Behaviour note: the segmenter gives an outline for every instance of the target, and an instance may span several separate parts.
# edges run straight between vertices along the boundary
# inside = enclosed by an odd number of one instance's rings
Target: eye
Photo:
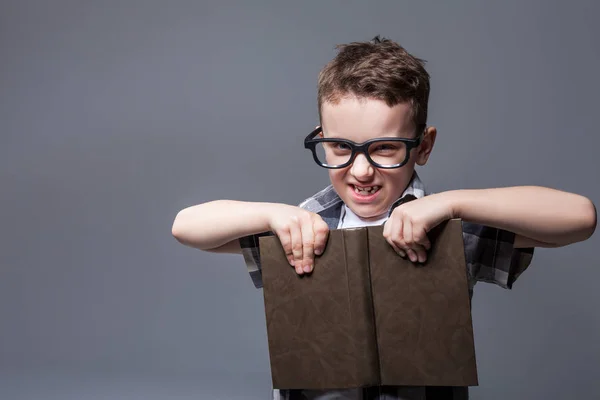
[[[316,147],[319,148],[323,145],[323,150],[331,154],[344,155],[350,154],[352,152],[352,148],[349,144],[342,142],[323,142]]]
[[[330,151],[334,151],[339,153],[344,152],[349,152],[351,151],[351,147],[346,143],[340,142],[327,142],[325,143],[324,144],[325,148],[329,149]]]
[[[384,143],[376,145],[374,151],[383,152],[389,151],[393,151],[397,150],[397,147],[391,144],[387,143]]]

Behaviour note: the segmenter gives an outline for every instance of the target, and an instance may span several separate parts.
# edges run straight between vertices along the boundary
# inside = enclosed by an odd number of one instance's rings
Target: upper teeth
[[[379,188],[379,186],[375,186],[359,188],[360,187],[355,186],[355,192],[359,193],[362,192],[364,193],[365,192],[375,193]]]

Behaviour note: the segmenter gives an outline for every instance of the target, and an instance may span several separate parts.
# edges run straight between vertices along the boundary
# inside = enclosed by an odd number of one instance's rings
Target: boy
[[[409,54],[397,43],[376,37],[372,41],[339,46],[339,53],[320,73],[318,83],[318,105],[321,125],[305,138],[305,147],[312,151],[315,162],[329,171],[331,185],[303,202],[299,207],[269,203],[249,203],[223,200],[197,205],[180,211],[173,224],[172,233],[181,243],[207,251],[243,253],[253,281],[257,288],[262,286],[258,242],[258,236],[275,233],[280,240],[291,265],[299,275],[312,272],[314,256],[323,253],[330,229],[384,224],[384,237],[399,255],[416,263],[425,261],[430,244],[426,233],[446,219],[462,218],[470,295],[476,281],[488,281],[508,289],[531,262],[534,247],[557,247],[587,239],[596,229],[596,211],[591,201],[582,196],[542,187],[518,187],[481,190],[459,190],[427,195],[423,185],[415,171],[415,164],[426,165],[436,140],[436,128],[426,125],[429,90],[429,76],[420,60]],[[467,388],[375,387],[349,390],[274,390],[274,399],[456,399],[469,397]]]

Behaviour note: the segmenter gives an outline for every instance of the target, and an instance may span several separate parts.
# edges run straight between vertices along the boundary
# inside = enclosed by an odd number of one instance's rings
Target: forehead
[[[321,113],[323,131],[326,137],[345,138],[356,142],[360,142],[379,137],[414,137],[414,127],[412,119],[412,110],[410,104],[406,102],[390,107],[382,100],[351,97],[344,97],[336,103],[326,102],[322,104]]]

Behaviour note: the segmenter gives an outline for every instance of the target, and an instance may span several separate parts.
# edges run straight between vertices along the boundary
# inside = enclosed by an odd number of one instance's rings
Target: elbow
[[[564,211],[566,213],[568,208],[568,218],[564,220],[567,224],[563,226],[561,234],[554,241],[550,241],[547,246],[541,247],[560,247],[573,244],[578,242],[582,242],[590,238],[595,231],[597,223],[597,215],[596,208],[592,201],[587,198],[579,195],[577,201],[570,203]]]
[[[186,245],[188,244],[188,240],[186,240],[187,234],[185,227],[185,217],[181,214],[186,210],[179,211],[174,220],[171,229],[171,233],[174,238],[180,243]]]
[[[582,232],[584,237],[583,240],[586,240],[592,236],[595,231],[597,224],[597,210],[593,202],[585,197],[584,206],[582,212],[584,216],[584,222]]]
[[[186,246],[202,250],[207,250],[210,245],[207,241],[209,239],[198,230],[198,222],[193,208],[189,207],[178,212],[172,224],[171,231],[172,236],[180,243]]]
[[[597,213],[596,208],[592,201],[585,197],[580,196],[581,201],[576,206],[574,203],[572,208],[573,214],[573,228],[568,236],[567,243],[563,243],[562,245],[585,241],[591,237],[595,231],[597,223]]]

